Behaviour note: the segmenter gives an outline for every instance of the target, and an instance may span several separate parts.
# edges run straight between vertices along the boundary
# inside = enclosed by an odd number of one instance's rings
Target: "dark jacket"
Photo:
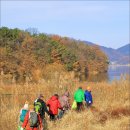
[[[45,102],[41,99],[40,100],[39,98],[35,100],[34,104],[35,106],[35,102],[40,102],[42,105],[42,109],[40,115],[43,120],[45,117],[45,112],[49,115],[50,115]]]
[[[57,97],[56,96],[52,96],[47,102],[47,107],[48,105],[50,114],[57,115],[58,113],[58,109],[62,109],[61,105]]]
[[[92,104],[93,103],[91,91],[87,91],[87,89],[84,94],[85,100],[87,103]]]

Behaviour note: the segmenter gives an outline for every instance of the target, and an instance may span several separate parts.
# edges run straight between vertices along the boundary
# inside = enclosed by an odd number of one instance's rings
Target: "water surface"
[[[130,66],[120,66],[110,65],[108,68],[108,72],[107,73],[103,73],[95,75],[89,75],[89,78],[88,76],[87,81],[97,82],[106,81],[110,82],[114,80],[120,80],[121,77],[127,74],[129,74],[130,76]]]
[[[118,80],[122,77],[121,76],[128,74],[130,75],[130,66],[117,66],[111,65],[110,67],[109,65],[108,74],[109,79],[107,80],[111,81],[115,79]]]

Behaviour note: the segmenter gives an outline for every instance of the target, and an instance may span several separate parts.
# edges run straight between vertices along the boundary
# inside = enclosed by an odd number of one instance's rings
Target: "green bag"
[[[73,110],[77,109],[77,102],[74,100],[72,105],[72,109],[75,109]]]
[[[21,126],[19,124],[18,129],[19,130],[21,130]]]
[[[19,124],[18,129],[19,130],[24,130]]]

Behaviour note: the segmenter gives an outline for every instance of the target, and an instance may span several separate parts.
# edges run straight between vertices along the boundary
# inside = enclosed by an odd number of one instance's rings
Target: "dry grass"
[[[91,86],[94,102],[93,107],[90,109],[85,109],[83,112],[79,113],[76,112],[71,110],[60,120],[55,122],[52,122],[48,121],[48,129],[51,130],[81,130],[79,129],[86,130],[128,130],[130,129],[130,125],[129,121],[130,117],[130,102],[129,104],[130,97],[129,93],[130,91],[129,83],[130,85],[129,79],[124,79],[126,80],[114,81],[111,83],[104,82],[96,83],[91,83],[72,81],[71,84],[68,82],[67,86],[62,83],[53,82],[49,81],[45,82],[46,81],[40,81],[42,82],[36,84],[18,85],[14,84],[10,85],[7,85],[1,84],[0,88],[1,98],[0,107],[1,105],[0,113],[1,117],[0,124],[0,130],[17,130],[17,123],[19,112],[20,109],[26,100],[27,99],[31,105],[37,96],[37,94],[42,93],[43,93],[45,97],[45,102],[52,94],[57,93],[60,95],[64,92],[67,87],[69,91],[70,91],[71,95],[71,103],[73,100],[73,94],[75,90],[76,90],[78,86],[82,86],[85,91],[86,87],[87,86]]]

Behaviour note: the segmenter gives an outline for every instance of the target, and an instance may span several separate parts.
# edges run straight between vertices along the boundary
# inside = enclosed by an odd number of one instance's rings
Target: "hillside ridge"
[[[130,53],[130,43],[123,46],[119,48],[115,49],[103,46],[98,45],[94,43],[86,41],[84,41],[85,43],[91,46],[95,46],[95,45],[99,46],[99,47],[108,57],[111,64],[124,64],[122,65],[126,64],[130,64],[130,55],[129,57]]]

